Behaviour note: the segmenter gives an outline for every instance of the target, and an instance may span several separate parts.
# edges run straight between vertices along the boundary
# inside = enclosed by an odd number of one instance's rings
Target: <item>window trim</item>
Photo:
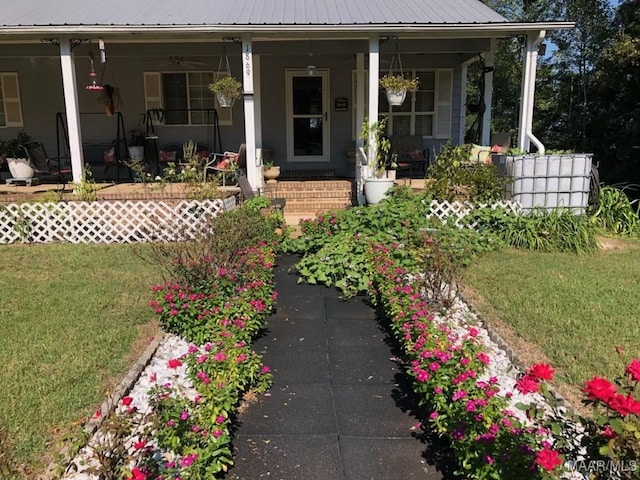
[[[211,74],[215,82],[224,73],[204,70],[194,71],[184,70],[186,71],[147,71],[143,72],[144,85],[145,105],[146,110],[161,109],[165,109],[163,90],[163,74],[184,74],[186,78],[186,88],[187,104],[190,104],[190,93],[189,74],[200,73]],[[215,107],[218,113],[218,124],[221,126],[233,126],[233,108],[224,108],[220,107],[217,100],[213,94],[211,94],[213,98]],[[202,127],[210,124],[191,123],[191,114],[189,114],[189,123],[181,124],[168,124],[163,122],[162,125],[168,127]],[[158,90],[158,95],[149,95],[150,85],[151,82],[156,82],[154,88]],[[227,115],[221,115],[221,111],[228,110],[228,118],[223,118]]]
[[[415,112],[415,96],[410,94],[406,100],[411,101],[411,111],[404,112],[394,111],[391,106],[385,111],[378,109],[379,119],[383,117],[389,118],[387,127],[389,132],[392,132],[393,120],[392,116],[410,116],[410,135],[415,135],[415,122],[416,114],[421,115],[425,115],[431,113],[433,117],[433,127],[431,135],[420,135],[424,138],[433,139],[444,139],[451,138],[452,125],[453,117],[452,113],[453,97],[454,68],[450,67],[444,68],[417,68],[406,70],[405,73],[409,73],[415,78],[417,72],[434,72],[435,76],[434,105],[434,112]],[[356,70],[352,70],[352,95],[354,107],[352,117],[352,137],[355,141],[356,137],[357,128],[355,116],[355,106],[357,101]],[[440,119],[445,108],[448,108],[448,115],[449,120],[446,127],[440,125]],[[365,69],[365,110],[368,103],[368,69]],[[448,89],[448,98],[441,100],[441,94]],[[444,85],[444,76],[449,76],[449,85]],[[380,72],[380,77],[384,76],[384,72]]]

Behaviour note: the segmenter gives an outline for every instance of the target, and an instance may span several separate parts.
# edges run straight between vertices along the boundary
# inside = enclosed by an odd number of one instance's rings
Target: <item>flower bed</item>
[[[248,391],[259,393],[266,391],[271,382],[270,368],[262,364],[261,356],[251,349],[250,342],[263,326],[277,299],[272,280],[275,255],[273,246],[261,243],[236,252],[233,263],[223,267],[216,265],[202,266],[210,259],[206,255],[200,260],[182,266],[182,270],[199,269],[208,271],[208,283],[197,285],[172,281],[153,287],[154,299],[150,303],[165,330],[172,333],[131,392],[121,400],[115,412],[105,419],[101,428],[67,470],[66,479],[121,479],[134,480],[205,479],[216,478],[226,472],[232,463],[230,428],[243,395]]]
[[[640,466],[637,462],[640,445],[640,402],[634,397],[640,378],[640,360],[634,359],[626,366],[625,375],[614,384],[605,379],[595,377],[585,384],[586,402],[594,406],[594,418],[587,419],[573,415],[558,405],[545,382],[552,379],[554,371],[546,364],[532,365],[524,374],[514,375],[512,381],[496,373],[493,363],[495,358],[478,328],[458,318],[451,322],[451,316],[433,314],[426,303],[423,288],[425,283],[394,260],[389,248],[379,245],[372,247],[371,257],[375,259],[375,281],[371,293],[390,319],[392,329],[406,355],[408,375],[413,378],[413,386],[425,411],[424,427],[450,438],[452,450],[460,465],[459,473],[466,478],[637,478]]]

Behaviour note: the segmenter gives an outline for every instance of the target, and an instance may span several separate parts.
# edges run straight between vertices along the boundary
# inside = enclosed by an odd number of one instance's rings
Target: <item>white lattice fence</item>
[[[462,202],[456,201],[452,202],[433,200],[430,204],[427,218],[437,218],[444,223],[451,222],[458,228],[476,228],[477,222],[466,223],[464,220],[473,210],[487,207],[493,209],[502,208],[517,214],[522,213],[522,207],[518,202],[508,201],[499,201],[491,203],[482,203]]]
[[[127,243],[192,238],[206,227],[207,223],[226,209],[236,208],[234,198],[222,200],[184,200],[174,204],[156,201],[113,201],[12,204],[0,207],[0,244],[7,244],[19,242],[38,243],[57,242],[86,243]]]

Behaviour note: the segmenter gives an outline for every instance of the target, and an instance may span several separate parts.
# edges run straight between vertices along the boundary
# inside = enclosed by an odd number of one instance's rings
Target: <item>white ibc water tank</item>
[[[592,154],[574,154],[570,155],[541,155],[507,156],[506,161],[507,174],[511,179],[511,183],[507,186],[508,198],[519,202],[526,211],[538,207],[549,209],[560,207],[572,209],[576,213],[585,213],[588,203],[592,162]]]

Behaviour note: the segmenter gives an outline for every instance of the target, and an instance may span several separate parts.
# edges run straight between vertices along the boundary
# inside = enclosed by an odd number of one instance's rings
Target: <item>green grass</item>
[[[147,335],[140,328],[154,317],[147,304],[151,285],[159,279],[159,271],[133,254],[131,246],[70,245],[20,245],[0,247],[0,427],[7,429],[10,453],[16,463],[39,467],[53,430],[88,418],[104,399],[106,389],[113,386],[128,368],[132,357],[141,354],[143,342],[136,343],[141,351],[131,351],[138,335]]]
[[[624,349],[624,361],[639,354],[640,323],[637,316],[640,311],[640,241],[616,240],[617,249],[583,255],[531,252],[508,250],[493,252],[476,261],[465,274],[464,282],[481,295],[488,305],[478,304],[479,310],[490,317],[494,314],[511,328],[516,336],[540,349],[553,365],[559,369],[559,380],[578,388],[595,374],[611,378],[621,374],[624,368],[615,351],[617,345]]]

